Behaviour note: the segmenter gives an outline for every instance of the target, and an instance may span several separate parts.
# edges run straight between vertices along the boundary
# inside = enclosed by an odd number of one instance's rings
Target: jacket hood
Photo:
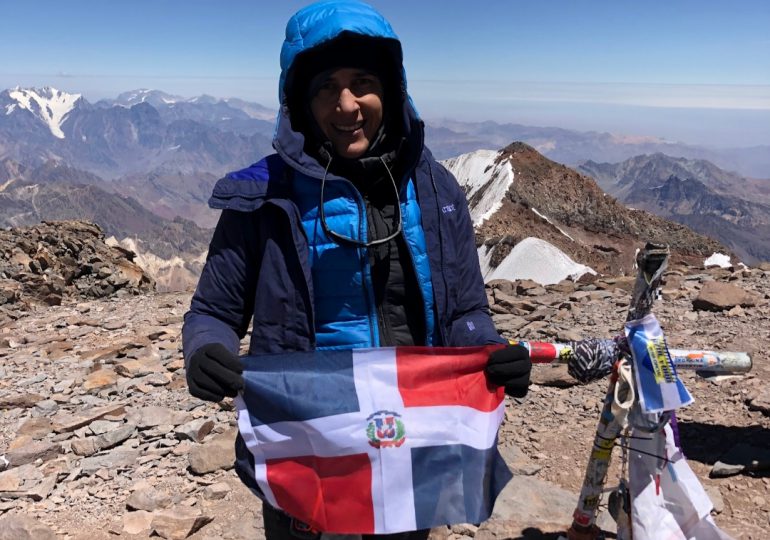
[[[422,124],[406,89],[406,78],[402,60],[402,51],[399,39],[386,19],[370,5],[353,0],[327,0],[312,4],[298,11],[287,23],[285,40],[281,50],[281,74],[279,84],[280,107],[273,144],[277,152],[294,168],[312,177],[320,177],[324,171],[316,159],[305,153],[305,135],[303,126],[291,125],[298,115],[306,114],[305,111],[292,111],[291,106],[299,107],[304,98],[296,98],[293,86],[297,81],[301,86],[307,84],[307,76],[301,72],[312,64],[313,54],[323,54],[326,50],[336,51],[335,46],[348,40],[362,47],[371,48],[373,54],[384,60],[389,70],[385,77],[392,82],[391,93],[398,95],[385,96],[395,105],[388,113],[397,122],[400,137],[405,138],[410,156],[419,155],[423,142]],[[342,52],[341,67],[346,63]]]
[[[279,83],[279,103],[284,104],[286,99],[286,86],[287,80],[298,56],[333,40],[346,33],[387,41],[392,44],[391,51],[394,63],[401,68],[401,77],[405,88],[405,76],[402,65],[402,53],[400,41],[387,20],[373,8],[365,3],[351,0],[327,0],[312,4],[298,11],[287,23],[285,40],[282,46],[280,59],[281,71]]]

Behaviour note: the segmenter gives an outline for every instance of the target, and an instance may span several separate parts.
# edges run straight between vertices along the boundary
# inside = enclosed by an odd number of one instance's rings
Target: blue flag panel
[[[254,426],[286,421],[301,421],[358,411],[359,404],[354,381],[352,351],[323,351],[275,354],[243,358],[245,389],[243,396]]]

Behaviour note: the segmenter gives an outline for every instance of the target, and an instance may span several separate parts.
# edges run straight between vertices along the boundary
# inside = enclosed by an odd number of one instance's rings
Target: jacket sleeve
[[[185,314],[182,332],[184,358],[187,365],[192,354],[205,344],[220,343],[233,353],[238,355],[240,341],[246,334],[253,310],[257,271],[259,264],[256,255],[256,232],[252,212],[241,212],[233,210],[223,210],[211,241],[205,265],[192,300],[190,310]]]
[[[491,317],[483,279],[481,272],[475,240],[475,235],[465,194],[452,174],[442,167],[442,171],[446,176],[452,195],[452,215],[448,222],[450,230],[447,236],[451,245],[445,246],[446,266],[445,270],[452,305],[449,313],[448,346],[469,346],[502,343],[508,343],[497,331]]]

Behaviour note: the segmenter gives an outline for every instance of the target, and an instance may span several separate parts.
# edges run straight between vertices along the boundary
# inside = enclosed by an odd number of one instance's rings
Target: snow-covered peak
[[[11,114],[16,107],[30,111],[47,125],[53,135],[61,139],[66,138],[60,126],[81,97],[81,94],[70,94],[51,87],[25,89],[17,87],[8,92],[9,97],[15,102],[6,106],[6,114]]]
[[[502,152],[489,150],[479,150],[443,161],[448,170],[454,174],[460,184],[466,192],[466,197],[469,202],[470,212],[474,226],[478,226],[493,215],[502,205],[504,197],[514,180],[514,172],[508,160],[498,160]]]
[[[596,274],[594,270],[589,267],[576,262],[552,244],[538,238],[528,237],[517,243],[506,257],[495,268],[491,267],[492,250],[483,245],[477,249],[483,277],[485,282],[497,279],[515,280],[520,279],[530,279],[544,285],[557,283],[564,279],[570,278],[576,280],[585,273]]]
[[[207,104],[211,105],[219,103],[222,100],[209,95],[204,94],[199,96],[194,97],[187,100],[188,102],[198,104]]]
[[[115,104],[126,107],[131,107],[140,103],[148,103],[154,106],[172,105],[178,102],[185,101],[185,98],[169,94],[158,90],[146,89],[139,89],[121,93],[115,100]]]

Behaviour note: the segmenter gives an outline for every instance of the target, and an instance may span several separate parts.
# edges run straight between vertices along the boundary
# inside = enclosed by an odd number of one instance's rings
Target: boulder
[[[162,538],[170,540],[183,540],[194,533],[207,524],[214,520],[211,516],[201,515],[199,511],[183,507],[176,507],[171,509],[155,512],[151,524],[151,528],[156,534]]]
[[[148,487],[146,488],[138,489],[129,496],[126,502],[126,507],[130,510],[141,510],[149,512],[169,507],[173,501],[168,494],[162,493],[152,488]]]
[[[47,461],[56,458],[62,451],[61,444],[44,441],[28,441],[16,448],[10,449],[5,455],[11,467],[15,467],[34,462],[39,459],[43,461]]]
[[[571,523],[578,495],[549,482],[530,476],[514,476],[497,498],[491,518],[481,526],[476,538],[504,537],[508,535],[503,531],[517,531],[512,537],[518,538],[525,528],[538,528],[545,531],[565,530]],[[615,523],[607,514],[601,514],[597,523],[605,530],[615,532]],[[482,535],[482,530],[487,533]]]
[[[703,286],[698,295],[692,302],[693,309],[697,310],[720,311],[728,310],[736,306],[747,307],[751,307],[756,305],[757,299],[752,295],[738,286],[726,283],[714,281],[708,281]]]

